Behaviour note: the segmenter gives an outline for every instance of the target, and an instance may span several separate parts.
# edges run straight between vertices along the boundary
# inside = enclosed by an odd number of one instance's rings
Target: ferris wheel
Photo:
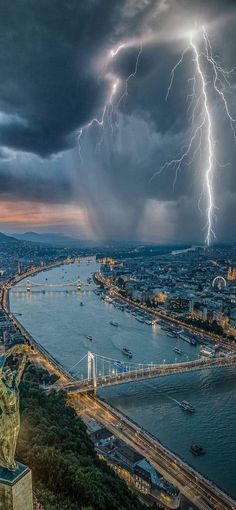
[[[217,276],[213,279],[212,283],[212,287],[214,288],[221,289],[219,290],[226,288],[227,284],[227,283],[224,277],[222,276]]]

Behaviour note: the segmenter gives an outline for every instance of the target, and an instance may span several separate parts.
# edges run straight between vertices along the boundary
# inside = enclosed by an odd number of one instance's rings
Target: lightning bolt
[[[167,89],[167,91],[165,99],[167,101],[170,91],[172,87],[175,75],[175,72],[178,67],[183,63],[184,57],[187,52],[189,48],[190,47],[188,47],[183,50],[183,51],[180,58],[171,71],[171,77],[169,85]]]
[[[209,97],[208,87],[210,83],[214,91],[221,99],[233,133],[234,139],[236,142],[236,118],[231,114],[225,91],[226,85],[231,89],[230,80],[230,75],[234,72],[236,68],[229,70],[224,69],[214,57],[209,38],[204,27],[202,27],[202,39],[204,47],[200,52],[192,37],[190,37],[188,46],[183,51],[180,58],[172,69],[170,80],[166,95],[166,101],[171,91],[177,69],[183,64],[184,58],[187,53],[191,51],[194,68],[194,76],[188,79],[193,83],[192,93],[187,96],[187,100],[191,99],[188,109],[193,106],[191,121],[191,127],[189,140],[187,145],[179,156],[167,162],[151,177],[150,182],[158,175],[170,168],[175,169],[175,176],[173,182],[173,189],[175,187],[179,172],[183,164],[190,165],[202,147],[202,140],[205,139],[206,153],[204,168],[203,190],[198,204],[199,206],[203,191],[206,197],[206,236],[205,241],[208,247],[212,240],[216,237],[213,226],[215,216],[214,189],[214,163],[219,164],[216,158],[214,149],[215,143],[213,136],[213,125]],[[207,70],[211,70],[213,76],[210,82],[206,79]]]
[[[207,162],[205,174],[205,179],[207,195],[208,204],[207,209],[207,229],[206,242],[209,247],[212,236],[215,237],[215,234],[212,227],[212,218],[214,209],[213,192],[213,149],[214,143],[212,135],[212,124],[210,111],[208,101],[206,83],[202,69],[200,64],[200,60],[198,51],[196,46],[191,39],[190,42],[190,46],[192,47],[195,58],[197,74],[199,75],[201,86],[201,95],[203,95],[204,120],[204,124],[206,124],[207,136],[207,141],[208,151]]]
[[[134,71],[126,78],[125,82],[125,86],[123,94],[120,97],[118,102],[118,106],[124,99],[128,97],[128,86],[129,82],[131,79],[136,77],[138,70],[139,61],[142,53],[143,47],[141,41],[135,64]]]
[[[79,132],[78,133],[78,142],[79,152],[80,158],[82,158],[82,154],[81,141],[83,134],[95,125],[96,125],[102,128],[104,127],[105,118],[107,113],[108,113],[109,108],[113,109],[113,99],[117,92],[117,91],[120,81],[116,76],[113,80],[111,87],[110,94],[106,103],[103,108],[102,113],[100,118],[95,117],[90,120],[84,127],[80,128]]]
[[[116,48],[115,49],[111,49],[110,54],[112,58],[116,56],[125,46],[125,44],[123,43],[121,44]]]
[[[110,124],[111,130],[113,130],[112,121],[113,110],[114,104],[114,99],[117,94],[119,87],[121,83],[121,79],[117,76],[112,75],[111,82],[111,86],[110,93],[108,97],[107,101],[104,106],[100,118],[96,117],[92,118],[87,124],[79,129],[78,134],[78,145],[80,158],[82,159],[82,150],[81,143],[83,135],[91,128],[96,125],[102,128],[105,126],[105,122],[107,115],[110,119]],[[118,100],[116,107],[117,108],[123,99],[128,96],[128,84],[131,78],[135,78],[138,71],[139,60],[142,52],[142,44],[141,42],[136,59],[134,71],[129,75],[125,81],[125,86],[124,91]],[[109,55],[112,59],[116,57],[120,51],[126,47],[126,43],[122,43],[115,48],[110,50]]]
[[[214,80],[213,84],[215,90],[220,97],[223,102],[224,107],[227,115],[229,119],[232,131],[234,136],[234,140],[236,141],[236,137],[235,126],[236,118],[231,115],[226,97],[224,91],[223,92],[224,86],[224,80],[230,89],[231,87],[228,77],[235,71],[235,67],[230,70],[223,69],[221,65],[217,63],[213,56],[212,48],[210,43],[209,38],[204,27],[203,28],[203,36],[205,43],[205,53],[207,60],[212,66],[214,74]]]

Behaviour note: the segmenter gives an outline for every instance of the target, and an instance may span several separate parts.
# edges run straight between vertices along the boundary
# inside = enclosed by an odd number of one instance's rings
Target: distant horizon
[[[128,245],[126,244],[134,245],[157,246],[181,247],[186,247],[186,248],[194,246],[203,248],[207,248],[206,243],[194,242],[191,241],[187,242],[176,241],[170,242],[163,242],[140,240],[115,239],[113,238],[102,239],[88,238],[84,237],[74,234],[60,231],[56,232],[30,230],[9,232],[2,230],[0,231],[7,236],[14,237],[14,234],[18,236],[35,235],[48,237],[52,236],[65,237],[65,239],[69,239],[86,243],[86,242],[90,243],[94,242],[98,245],[103,246],[107,244],[107,243],[121,245]],[[236,245],[236,241],[226,242],[218,242],[216,241],[210,245],[209,248],[213,247],[222,246],[232,246]]]

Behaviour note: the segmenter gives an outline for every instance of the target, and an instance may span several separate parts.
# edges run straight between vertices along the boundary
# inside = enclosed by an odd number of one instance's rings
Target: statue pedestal
[[[30,469],[22,464],[17,463],[17,469],[13,471],[0,467],[0,510],[33,510],[33,501],[32,482],[32,478]]]

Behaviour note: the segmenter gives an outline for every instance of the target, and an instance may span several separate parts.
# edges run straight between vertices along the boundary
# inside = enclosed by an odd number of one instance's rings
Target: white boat
[[[181,408],[185,411],[192,413],[194,413],[195,410],[193,406],[188,402],[184,400],[179,403],[179,404]]]
[[[214,357],[215,353],[211,348],[205,346],[201,346],[199,351],[201,356],[206,357]]]

